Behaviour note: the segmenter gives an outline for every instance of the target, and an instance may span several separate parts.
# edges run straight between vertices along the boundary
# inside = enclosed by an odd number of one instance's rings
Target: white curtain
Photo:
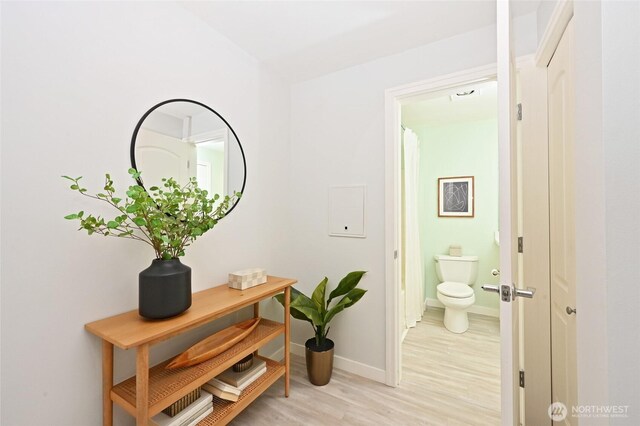
[[[419,142],[416,134],[407,128],[404,132],[403,145],[403,193],[404,197],[403,214],[404,269],[405,299],[405,320],[407,327],[415,327],[417,321],[421,320],[423,312],[424,294],[424,282],[423,263],[420,238],[418,207],[419,156]]]

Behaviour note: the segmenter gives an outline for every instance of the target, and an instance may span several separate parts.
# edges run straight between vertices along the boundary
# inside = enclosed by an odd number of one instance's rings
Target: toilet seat
[[[437,291],[443,295],[454,298],[467,298],[473,296],[474,292],[472,288],[465,284],[457,282],[443,282],[437,286]]]

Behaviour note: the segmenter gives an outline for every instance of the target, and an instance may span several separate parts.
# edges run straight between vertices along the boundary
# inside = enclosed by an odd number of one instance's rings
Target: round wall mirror
[[[208,106],[196,101],[184,99],[174,99],[162,102],[154,106],[142,116],[135,129],[132,137],[130,154],[132,167],[141,173],[140,184],[144,187],[162,186],[162,178],[173,177],[179,184],[186,184],[190,178],[195,177],[199,188],[207,190],[210,195],[231,196],[236,192],[243,193],[246,181],[246,163],[243,149],[234,131],[224,118]],[[236,200],[226,214],[233,210],[239,200]]]

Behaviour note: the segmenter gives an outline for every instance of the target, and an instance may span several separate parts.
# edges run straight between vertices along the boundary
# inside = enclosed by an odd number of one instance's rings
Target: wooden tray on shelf
[[[260,321],[258,317],[235,324],[220,331],[197,343],[173,359],[165,368],[172,369],[191,366],[201,363],[216,356],[225,351],[248,336],[256,327]]]

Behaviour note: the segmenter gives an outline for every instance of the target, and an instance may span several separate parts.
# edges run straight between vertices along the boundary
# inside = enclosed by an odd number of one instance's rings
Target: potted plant
[[[80,182],[81,178],[62,177],[72,182],[71,189],[85,196],[109,205],[118,211],[115,217],[106,219],[98,215],[86,214],[82,211],[64,216],[69,220],[78,220],[81,224],[79,230],[86,230],[89,235],[98,235],[136,240],[147,244],[155,251],[155,258],[150,266],[139,274],[139,314],[145,318],[154,319],[168,318],[186,311],[191,305],[191,268],[181,263],[179,257],[184,255],[185,248],[206,232],[214,227],[227,211],[230,205],[241,194],[236,192],[232,197],[226,196],[222,198],[217,194],[210,198],[206,190],[199,189],[195,178],[191,178],[183,187],[172,178],[162,179],[162,187],[152,186],[147,190],[139,184],[140,173],[134,169],[129,169],[129,173],[136,183],[130,186],[124,198],[117,196],[110,174],[106,174],[103,192],[90,195]]]
[[[330,328],[328,323],[340,312],[358,302],[367,291],[356,287],[366,271],[354,271],[346,275],[329,295],[329,299],[325,298],[328,281],[327,276],[319,283],[313,292],[311,298],[292,287],[290,305],[290,313],[293,318],[309,322],[314,330],[315,337],[307,340],[305,344],[305,354],[307,371],[309,379],[312,384],[320,386],[325,385],[330,381],[333,367],[334,347],[334,342],[327,337]],[[274,297],[284,306],[284,294],[279,294]],[[331,306],[331,302],[340,297],[338,302]]]

